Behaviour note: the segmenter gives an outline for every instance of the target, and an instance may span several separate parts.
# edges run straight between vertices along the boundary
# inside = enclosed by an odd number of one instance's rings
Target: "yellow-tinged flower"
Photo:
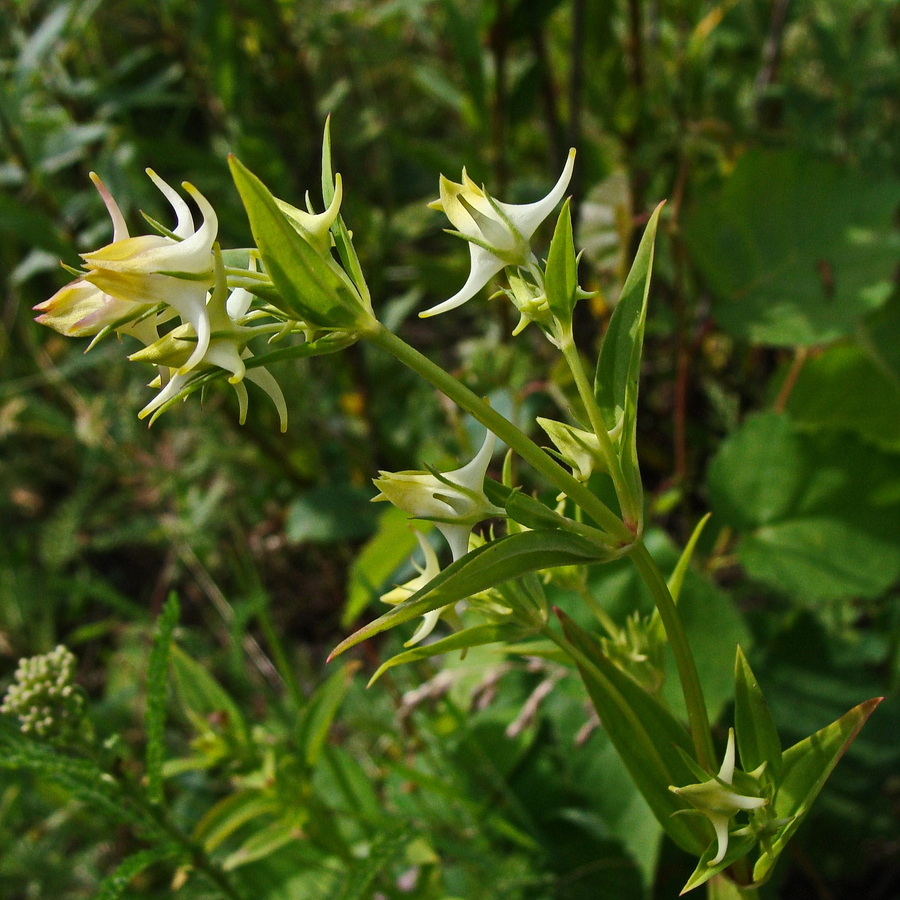
[[[440,567],[437,556],[434,550],[417,530],[416,537],[424,556],[425,566],[421,567],[413,562],[419,574],[406,583],[397,586],[380,597],[381,601],[393,605],[401,603],[425,586],[440,573]],[[441,616],[448,607],[441,607],[425,614],[421,623],[411,638],[404,644],[408,647],[414,645],[430,635]]]
[[[572,176],[575,154],[572,148],[560,178],[550,192],[542,199],[530,204],[508,204],[495,200],[473,181],[463,168],[462,183],[455,183],[441,175],[439,199],[430,204],[432,208],[443,211],[454,226],[454,233],[469,241],[471,265],[469,277],[461,289],[453,297],[419,314],[425,317],[448,311],[461,305],[471,298],[505,267],[525,265],[532,259],[530,240],[536,229],[562,198]]]
[[[465,466],[447,473],[408,471],[394,473],[383,471],[373,482],[381,492],[373,500],[387,500],[414,518],[434,521],[450,546],[454,561],[468,552],[469,535],[474,525],[485,519],[504,514],[502,510],[491,504],[483,490],[485,474],[493,453],[495,437],[488,431],[482,447],[476,456]]]
[[[214,209],[197,189],[185,182],[183,186],[195,201],[202,215],[202,224],[196,229],[189,207],[180,195],[149,168],[147,174],[173,207],[177,222],[171,235],[114,236],[113,242],[94,252],[81,255],[88,272],[82,279],[120,301],[145,305],[164,303],[173,308],[196,331],[197,343],[193,352],[178,373],[186,374],[204,357],[211,333],[206,297],[214,282],[212,247],[216,237],[218,224]]]
[[[69,337],[95,336],[110,326],[117,331],[135,336],[145,344],[150,343],[158,337],[155,318],[144,315],[156,302],[138,303],[117,299],[81,277],[66,285],[50,298],[35,306],[34,310],[41,313],[35,320]],[[113,224],[113,244],[129,238],[127,226],[117,203],[99,177],[93,171],[90,176],[106,207]]]
[[[704,782],[680,787],[670,786],[670,790],[684,799],[696,810],[710,820],[715,831],[718,846],[716,856],[708,861],[708,866],[715,866],[724,859],[727,849],[729,837],[729,823],[738,812],[758,809],[767,805],[768,800],[762,797],[745,795],[735,790],[733,785],[735,769],[735,744],[734,729],[729,729],[728,741],[722,765],[717,775]]]

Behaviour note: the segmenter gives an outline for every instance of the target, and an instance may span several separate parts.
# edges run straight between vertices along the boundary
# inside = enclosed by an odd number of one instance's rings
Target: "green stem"
[[[586,374],[582,360],[573,339],[570,327],[560,342],[560,349],[573,376],[592,428],[599,441],[600,449],[613,482],[617,497],[627,521],[638,521],[635,508],[635,499],[631,496],[624,478],[619,458],[615,451],[605,422]]]
[[[360,332],[363,337],[390,353],[402,363],[423,377],[487,428],[550,482],[583,509],[620,546],[630,545],[634,540],[634,535],[617,516],[585,486],[579,482],[506,418],[498,413],[487,403],[459,381],[373,319],[372,324]]]
[[[165,809],[148,801],[142,790],[126,777],[121,783],[127,795],[153,823],[188,855],[194,868],[201,873],[219,889],[228,900],[244,900],[224,872],[209,859],[202,847],[194,842],[179,828],[171,822]]]
[[[690,730],[698,763],[709,771],[715,770],[715,757],[707,709],[699,677],[683,624],[665,580],[642,540],[638,538],[628,552],[638,571],[650,592],[661,618],[672,651],[683,692]]]

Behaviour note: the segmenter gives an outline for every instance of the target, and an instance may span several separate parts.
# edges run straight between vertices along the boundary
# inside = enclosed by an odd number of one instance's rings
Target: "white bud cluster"
[[[74,682],[77,658],[65,647],[60,645],[47,654],[21,659],[14,676],[15,680],[8,690],[0,707],[0,713],[17,716],[23,733],[46,739],[62,736],[79,721],[83,712],[84,701]]]

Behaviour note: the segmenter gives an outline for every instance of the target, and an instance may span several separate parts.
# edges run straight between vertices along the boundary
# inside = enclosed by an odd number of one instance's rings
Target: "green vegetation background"
[[[227,388],[167,413],[150,431],[135,416],[150,394],[114,338],[90,351],[33,324],[30,309],[65,282],[58,264],[109,240],[107,218],[86,173],[98,171],[136,226],[139,209],[167,222],[167,211],[142,169],[194,183],[217,207],[223,246],[246,245],[250,232],[226,170],[233,151],[280,196],[297,203],[318,184],[323,117],[331,112],[335,165],[345,179],[344,210],[382,318],[521,422],[569,408],[572,390],[535,334],[509,340],[517,316],[483,297],[426,324],[414,314],[454,292],[466,277],[467,253],[424,204],[436,196],[438,172],[457,179],[461,166],[506,201],[538,198],[577,146],[574,192],[583,282],[600,293],[581,311],[577,334],[587,356],[595,349],[647,212],[668,197],[652,294],[639,447],[655,525],[682,541],[708,507],[714,511],[691,596],[702,666],[726,728],[734,641],[742,641],[786,735],[805,736],[871,695],[888,697],[840,767],[764,897],[889,898],[900,893],[897,702],[900,559],[900,306],[896,288],[900,186],[900,10],[889,0],[614,0],[231,0],[73,0],[67,3],[1,0],[0,34],[0,686],[9,680],[18,659],[65,643],[77,654],[97,733],[123,736],[122,766],[141,767],[146,667],[154,621],[173,590],[183,606],[166,740],[174,817],[219,855],[255,897],[588,898],[674,897],[692,863],[664,845],[643,810],[565,672],[490,655],[399,671],[365,694],[362,674],[323,668],[324,657],[351,625],[376,610],[378,590],[399,579],[414,542],[400,521],[367,504],[376,470],[453,465],[479,437],[427,387],[365,347],[278,370],[289,403],[289,432],[279,436],[273,411],[257,396],[243,428]],[[106,876],[146,843],[55,783],[18,771],[0,771],[0,897],[84,898],[110,888]],[[218,831],[204,816],[219,800],[253,789],[273,764],[289,794]],[[234,699],[247,743],[225,747],[230,731],[184,685],[198,676],[196,659]],[[596,579],[597,598],[621,621],[640,598],[626,571],[612,567]],[[159,862],[132,880],[127,897],[170,897],[173,871]],[[299,734],[285,712],[310,698],[326,727]],[[389,636],[357,657],[366,672],[400,639]],[[178,896],[218,896],[193,876]],[[359,859],[376,860],[351,884]],[[304,766],[288,762],[302,744]]]

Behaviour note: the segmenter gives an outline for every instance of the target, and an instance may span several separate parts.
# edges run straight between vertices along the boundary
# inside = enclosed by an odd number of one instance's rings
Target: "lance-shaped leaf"
[[[839,719],[786,750],[782,758],[782,771],[774,802],[775,813],[779,819],[789,819],[772,840],[770,847],[757,861],[753,873],[754,881],[760,883],[767,878],[779,855],[808,812],[835,766],[883,698],[873,698],[855,707]]]
[[[709,843],[711,832],[707,826],[693,816],[673,815],[684,810],[686,805],[669,790],[669,785],[689,783],[694,775],[681,757],[679,750],[690,757],[693,751],[688,731],[664,706],[609,660],[596,640],[562,612],[557,610],[566,636],[576,652],[574,659],[603,726],[638,788],[662,827],[678,846],[699,856]]]
[[[572,226],[570,203],[572,198],[567,198],[559,215],[549,251],[545,273],[545,293],[550,310],[563,327],[571,324],[574,306],[578,298],[577,265]]]
[[[353,646],[381,632],[530,572],[558,566],[594,563],[608,558],[608,551],[585,538],[561,531],[528,531],[509,535],[476,548],[450,565],[419,591],[340,643],[330,655],[331,659]]]
[[[388,670],[396,666],[443,654],[449,652],[466,650],[472,647],[499,642],[506,644],[523,639],[533,632],[520,625],[500,623],[484,623],[463,630],[431,643],[420,645],[400,653],[381,664],[369,681],[368,686],[372,685]]]
[[[756,770],[765,762],[767,774],[779,782],[782,766],[782,748],[775,725],[761,689],[740,647],[738,646],[735,665],[735,729],[742,767],[746,771]]]
[[[657,223],[663,204],[659,204],[650,218],[603,340],[596,370],[595,391],[596,398],[609,431],[619,435],[618,444],[623,473],[631,497],[641,498],[642,491],[636,448],[636,421],[641,360]],[[641,504],[637,502],[635,511],[639,513]]]
[[[332,259],[322,256],[301,236],[278,206],[277,201],[261,181],[235,158],[230,156],[229,162],[233,177],[250,221],[251,229],[267,272],[281,296],[283,305],[309,323],[330,329],[355,330],[371,319],[363,301],[353,284]]]

